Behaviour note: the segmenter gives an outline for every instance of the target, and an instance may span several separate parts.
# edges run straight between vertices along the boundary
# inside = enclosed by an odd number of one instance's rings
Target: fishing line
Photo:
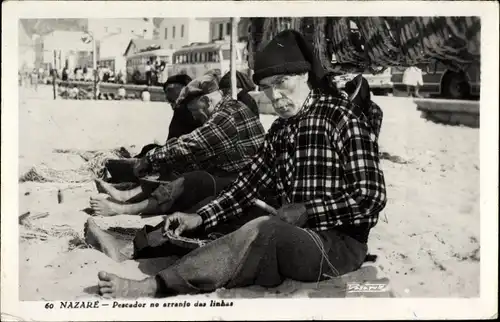
[[[319,282],[321,275],[321,273],[323,262],[325,259],[329,267],[334,274],[336,276],[340,276],[340,274],[333,264],[329,261],[328,256],[324,248],[324,246],[320,238],[317,233],[309,229],[305,228],[300,228],[303,230],[310,236],[320,251],[322,257],[320,265],[320,269],[317,282]]]

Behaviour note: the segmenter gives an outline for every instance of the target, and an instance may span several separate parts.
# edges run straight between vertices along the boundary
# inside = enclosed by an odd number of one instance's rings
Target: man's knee
[[[279,225],[279,219],[269,216],[262,216],[257,218],[250,221],[241,227],[242,232],[250,233],[258,237],[265,237],[267,238],[273,236],[276,230],[276,226]]]

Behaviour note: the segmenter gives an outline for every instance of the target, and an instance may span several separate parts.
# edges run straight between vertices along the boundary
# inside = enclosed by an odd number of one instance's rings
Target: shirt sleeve
[[[309,219],[321,222],[347,223],[359,224],[362,218],[364,222],[368,221],[374,225],[378,217],[372,215],[381,211],[386,206],[386,193],[384,177],[379,165],[378,146],[376,136],[356,119],[348,121],[344,128],[339,131],[339,143],[340,152],[338,162],[344,173],[343,187],[330,196],[311,200],[305,203]]]
[[[213,227],[231,217],[242,213],[245,207],[251,204],[256,196],[259,189],[269,186],[275,179],[275,174],[272,166],[274,158],[274,154],[271,141],[268,135],[265,136],[264,142],[256,156],[252,160],[240,173],[235,181],[227,188],[213,201],[209,204],[198,210],[197,214],[202,217],[205,229]]]
[[[229,148],[238,137],[237,128],[234,118],[227,111],[220,111],[215,113],[205,124],[188,134],[168,140],[165,145],[148,152],[146,157],[156,170],[158,164],[174,165],[174,163],[191,164],[195,164],[222,153]]]

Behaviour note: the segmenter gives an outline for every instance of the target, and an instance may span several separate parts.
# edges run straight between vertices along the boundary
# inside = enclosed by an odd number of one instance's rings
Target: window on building
[[[106,34],[108,31],[108,27],[105,27],[104,30]]]
[[[175,38],[176,30],[175,26],[173,26],[172,29],[172,38]]]
[[[231,24],[230,22],[226,24],[226,35],[230,35],[231,33]]]
[[[165,28],[165,34],[164,38],[167,39],[168,39],[168,28]]]
[[[219,25],[219,28],[218,39],[223,39],[223,30],[224,26],[221,22]]]
[[[184,25],[181,25],[181,38],[185,37],[184,36]]]

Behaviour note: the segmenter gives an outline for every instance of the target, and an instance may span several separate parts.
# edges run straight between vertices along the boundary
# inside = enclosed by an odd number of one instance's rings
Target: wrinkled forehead
[[[271,86],[282,83],[283,81],[288,79],[290,77],[286,75],[274,75],[272,76],[266,77],[262,79],[259,83],[260,86],[265,86],[263,87],[270,86]]]

